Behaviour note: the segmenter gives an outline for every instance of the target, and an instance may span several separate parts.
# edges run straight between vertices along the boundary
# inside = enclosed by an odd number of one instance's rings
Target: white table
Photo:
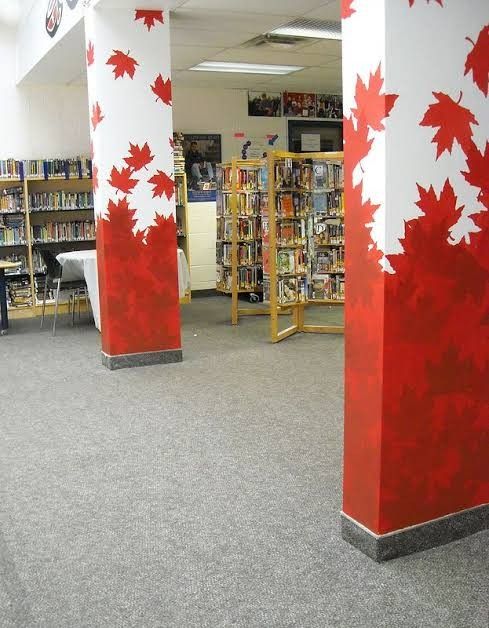
[[[62,265],[62,279],[65,281],[72,281],[84,279],[87,285],[89,295],[95,323],[98,330],[100,330],[100,306],[98,282],[97,261],[97,257],[96,250],[80,250],[58,254],[56,259]],[[183,250],[178,248],[178,277],[179,295],[182,299],[190,289],[190,275],[187,261]]]

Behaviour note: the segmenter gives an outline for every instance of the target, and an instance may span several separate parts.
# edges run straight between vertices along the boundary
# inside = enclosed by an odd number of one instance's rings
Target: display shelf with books
[[[266,160],[242,160],[234,159],[230,162],[219,164],[217,168],[217,195],[216,199],[217,221],[216,254],[216,288],[218,292],[231,295],[231,320],[233,325],[238,324],[239,316],[269,314],[269,307],[239,308],[239,295],[244,294],[254,301],[260,301],[263,290],[263,280],[262,217],[266,211],[268,200],[267,186],[268,174]]]
[[[44,290],[45,270],[42,255],[43,249],[52,248],[54,253],[81,248],[95,248],[95,223],[93,213],[93,196],[91,176],[91,160],[86,157],[33,160],[0,160],[0,258],[22,263],[20,267],[7,274],[9,311],[13,318],[39,315],[39,290]]]
[[[188,266],[190,269],[190,250],[189,227],[188,213],[187,190],[187,180],[184,168],[179,170],[175,157],[175,192],[177,239],[178,248],[184,251]],[[180,304],[190,303],[191,299],[191,290],[189,289],[184,297],[180,297]],[[176,141],[175,139],[175,147],[177,146]]]
[[[263,243],[264,301],[270,304],[272,342],[277,342],[297,332],[326,333],[342,333],[344,328],[338,325],[309,325],[305,323],[305,309],[311,305],[342,305],[344,301],[344,269],[345,251],[343,173],[343,153],[291,153],[275,151],[268,155],[269,204],[267,220],[262,223],[263,231],[267,236]],[[287,308],[292,314],[292,325],[280,331],[278,314]]]

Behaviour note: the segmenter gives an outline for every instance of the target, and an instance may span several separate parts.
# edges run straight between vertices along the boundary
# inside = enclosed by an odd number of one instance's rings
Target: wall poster
[[[260,92],[248,91],[248,116],[282,117],[282,96],[281,92]]]
[[[311,118],[316,117],[316,94],[310,93],[283,92],[283,107],[284,115],[290,117],[307,117]]]
[[[343,109],[342,96],[338,95],[318,94],[317,97],[317,118],[339,119],[343,119]]]
[[[185,170],[187,175],[188,197],[188,202],[207,202],[216,200],[216,181],[215,176],[216,168],[216,164],[221,162],[221,135],[217,134],[187,134],[183,133],[183,149],[185,160]]]

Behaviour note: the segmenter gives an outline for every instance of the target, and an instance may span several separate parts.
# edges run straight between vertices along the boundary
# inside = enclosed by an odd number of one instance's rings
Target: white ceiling
[[[280,91],[309,91],[341,93],[341,42],[332,40],[307,40],[296,49],[284,52],[266,47],[254,48],[243,48],[242,43],[299,17],[340,21],[340,0],[172,0],[171,29],[172,78],[175,85],[256,89],[270,88]],[[76,85],[85,84],[85,68],[83,27],[80,23],[53,50],[49,57],[36,66],[29,76],[27,82],[38,84],[58,83]],[[257,63],[272,63],[303,66],[305,69],[286,76],[276,76],[197,72],[189,71],[190,67],[204,60],[212,60]]]

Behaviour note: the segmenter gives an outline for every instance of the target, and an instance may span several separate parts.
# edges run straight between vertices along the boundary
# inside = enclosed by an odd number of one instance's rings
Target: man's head
[[[198,146],[197,141],[192,141],[190,145],[190,148],[191,152],[197,152],[198,150]]]

